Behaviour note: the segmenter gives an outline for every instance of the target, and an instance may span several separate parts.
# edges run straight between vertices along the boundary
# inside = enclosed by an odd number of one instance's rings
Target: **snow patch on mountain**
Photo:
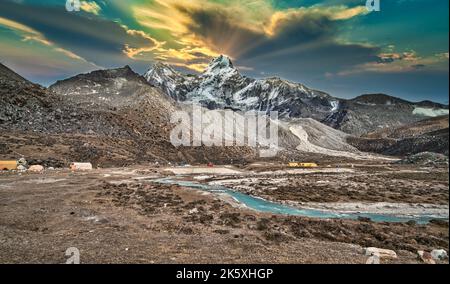
[[[418,115],[430,117],[435,117],[445,115],[449,115],[449,110],[447,109],[439,109],[431,108],[415,107],[413,111],[413,114]]]
[[[222,55],[218,57],[214,59],[213,59],[205,71],[204,70],[203,76],[208,77],[212,77],[219,76],[225,79],[234,75],[239,72],[235,69],[229,57]]]
[[[183,100],[185,97],[180,97],[181,89],[185,88],[187,79],[181,74],[176,71],[170,66],[160,62],[158,62],[144,74],[144,78],[152,85],[161,89],[167,94],[176,100]]]
[[[332,107],[331,112],[334,112],[338,110],[340,105],[339,101],[331,101],[330,103]]]

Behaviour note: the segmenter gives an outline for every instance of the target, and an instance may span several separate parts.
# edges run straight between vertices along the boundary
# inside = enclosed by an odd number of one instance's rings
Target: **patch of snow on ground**
[[[354,202],[342,203],[338,202],[334,203],[320,203],[310,202],[300,205],[304,208],[319,210],[324,210],[333,212],[352,213],[358,213],[381,214],[403,216],[410,216],[431,215],[435,216],[437,218],[448,218],[449,214],[449,205],[417,204],[395,203],[382,202],[376,203]]]

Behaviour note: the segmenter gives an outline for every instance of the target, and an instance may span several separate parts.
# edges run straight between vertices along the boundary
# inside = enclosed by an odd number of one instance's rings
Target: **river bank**
[[[72,246],[80,250],[82,263],[336,263],[365,263],[367,259],[362,248],[371,246],[396,250],[398,259],[383,259],[381,263],[422,263],[417,257],[417,250],[448,249],[448,222],[434,221],[428,224],[374,222],[369,220],[325,219],[260,212],[244,207],[234,207],[219,194],[177,185],[157,184],[153,180],[174,177],[165,175],[163,168],[139,166],[127,168],[99,169],[87,172],[47,171],[42,174],[0,174],[0,262],[5,263],[65,263],[65,251]],[[200,179],[201,183],[218,179],[241,179],[253,175],[248,173],[245,177],[216,175]],[[197,175],[183,177],[193,181]]]

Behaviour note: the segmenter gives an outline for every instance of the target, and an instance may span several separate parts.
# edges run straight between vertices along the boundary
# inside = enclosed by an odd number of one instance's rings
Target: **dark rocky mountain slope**
[[[0,155],[5,159],[15,159],[21,156],[49,165],[57,166],[75,161],[89,161],[101,166],[111,166],[150,162],[201,162],[252,158],[254,153],[251,149],[230,147],[226,150],[214,148],[175,148],[169,141],[169,133],[173,126],[168,118],[170,113],[176,109],[174,101],[151,86],[140,76],[127,67],[117,69],[96,71],[71,78],[57,83],[48,89],[25,80],[2,64],[0,76]]]
[[[443,154],[448,156],[449,152],[449,116],[442,116],[434,118],[428,119],[396,128],[388,128],[368,134],[363,137],[350,137],[346,140],[361,151],[374,152],[387,155],[399,156],[403,156],[415,154],[423,152],[431,152]]]

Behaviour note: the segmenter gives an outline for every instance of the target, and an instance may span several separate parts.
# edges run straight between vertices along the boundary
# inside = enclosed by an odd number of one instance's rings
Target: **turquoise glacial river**
[[[357,219],[361,217],[369,218],[373,221],[378,222],[407,222],[412,220],[417,222],[419,224],[425,224],[434,219],[440,219],[433,216],[424,215],[416,216],[401,216],[380,214],[362,213],[343,213],[312,209],[302,209],[265,200],[261,198],[253,197],[230,189],[222,186],[215,186],[188,181],[179,180],[168,178],[153,180],[153,182],[164,184],[172,184],[190,188],[193,188],[213,193],[225,194],[230,196],[240,203],[253,210],[261,212],[266,212],[275,214],[300,216],[327,219]]]

